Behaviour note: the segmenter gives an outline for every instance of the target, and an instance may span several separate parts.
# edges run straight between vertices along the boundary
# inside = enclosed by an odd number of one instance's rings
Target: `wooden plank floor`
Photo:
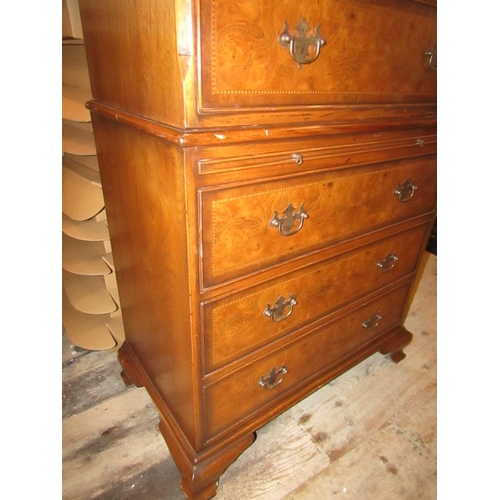
[[[257,434],[257,440],[226,471],[220,479],[217,500],[320,500],[340,497],[357,500],[433,499],[437,498],[436,475],[437,464],[436,449],[436,289],[437,257],[426,253],[421,266],[419,282],[406,323],[407,328],[414,333],[414,341],[406,350],[407,358],[397,365],[377,353],[318,391],[262,428]],[[158,430],[158,414],[143,388],[126,388],[121,380],[116,353],[83,351],[73,348],[63,332],[63,464],[63,500],[181,500],[180,475]]]

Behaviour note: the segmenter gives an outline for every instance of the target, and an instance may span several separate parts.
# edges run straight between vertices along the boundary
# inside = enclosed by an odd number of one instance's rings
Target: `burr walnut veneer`
[[[205,500],[215,495],[218,476],[254,439],[257,428],[371,354],[380,352],[399,362],[412,336],[403,325],[415,276],[436,212],[436,8],[432,1],[396,0],[322,0],[313,3],[277,0],[79,0],[93,97],[87,106],[91,110],[126,337],[119,354],[126,380],[146,388],[161,414],[160,429],[183,476],[182,488],[188,499]]]

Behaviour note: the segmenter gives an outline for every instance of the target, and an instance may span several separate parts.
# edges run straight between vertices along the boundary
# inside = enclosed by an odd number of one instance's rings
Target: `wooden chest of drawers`
[[[93,97],[90,104],[126,336],[119,354],[126,378],[147,389],[161,414],[160,429],[183,476],[182,489],[189,499],[205,500],[215,495],[218,477],[254,439],[257,428],[371,354],[380,352],[399,362],[412,335],[402,326],[415,276],[436,213],[436,10],[431,1],[397,0],[325,0],[304,7],[303,2],[276,0],[197,0],[79,0]]]

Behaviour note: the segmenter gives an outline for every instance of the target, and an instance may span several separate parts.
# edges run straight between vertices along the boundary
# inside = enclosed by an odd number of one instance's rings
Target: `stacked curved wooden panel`
[[[124,333],[102,189],[90,114],[85,105],[91,96],[90,86],[77,0],[63,1],[62,84],[62,244],[63,324],[67,334],[75,346],[91,350],[118,349],[124,341]]]

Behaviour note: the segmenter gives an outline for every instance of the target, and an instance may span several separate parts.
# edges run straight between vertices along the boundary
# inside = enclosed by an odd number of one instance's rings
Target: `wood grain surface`
[[[303,500],[341,497],[355,500],[420,499],[436,499],[436,423],[436,289],[437,257],[426,253],[420,269],[420,278],[405,325],[414,335],[414,340],[405,350],[407,357],[397,366],[381,354],[375,354],[258,430],[256,441],[220,477],[217,500],[249,499],[256,500]],[[126,388],[119,378],[120,367],[114,353],[76,350],[63,335],[63,500],[180,500],[184,498],[179,487],[181,477],[159,432],[157,411],[143,388]]]

